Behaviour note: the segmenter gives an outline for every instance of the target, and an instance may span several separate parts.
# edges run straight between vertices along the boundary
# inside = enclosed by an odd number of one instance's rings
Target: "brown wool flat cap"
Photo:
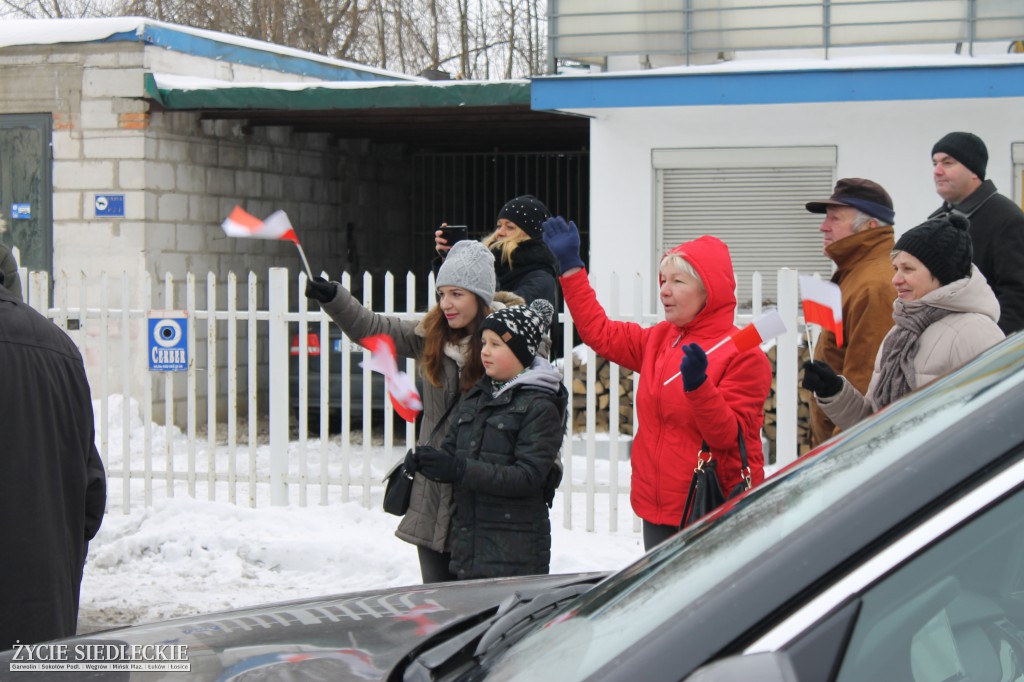
[[[827,213],[827,206],[849,206],[857,209],[889,225],[894,223],[895,215],[892,199],[883,187],[873,181],[861,178],[843,178],[837,182],[833,193],[828,200],[822,201],[808,202],[805,208],[811,213]]]

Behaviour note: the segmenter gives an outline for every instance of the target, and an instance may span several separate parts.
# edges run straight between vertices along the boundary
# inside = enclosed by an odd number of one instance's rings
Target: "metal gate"
[[[10,247],[16,247],[21,251],[19,265],[33,271],[52,272],[52,183],[50,157],[51,133],[51,119],[49,114],[0,115],[0,242]]]

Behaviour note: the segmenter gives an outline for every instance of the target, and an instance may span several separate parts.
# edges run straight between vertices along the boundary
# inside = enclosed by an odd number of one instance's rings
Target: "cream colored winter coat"
[[[954,311],[926,328],[919,337],[919,348],[914,358],[916,385],[919,389],[934,380],[962,366],[1005,337],[997,324],[1000,311],[999,304],[984,275],[973,265],[970,276],[941,287],[923,296],[920,301],[937,308]],[[832,421],[843,430],[876,412],[877,408],[870,399],[858,391],[846,379],[840,393],[828,398],[816,398],[818,404]],[[874,370],[866,396],[871,396],[879,379],[883,348],[885,344],[884,340],[875,358]],[[894,303],[894,311],[904,303],[898,298]]]

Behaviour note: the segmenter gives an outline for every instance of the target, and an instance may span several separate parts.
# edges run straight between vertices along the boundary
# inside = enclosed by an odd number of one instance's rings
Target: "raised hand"
[[[543,221],[543,239],[555,256],[559,263],[559,267],[562,274],[573,268],[583,268],[584,264],[580,256],[580,239],[578,229],[573,221],[566,222],[562,216],[555,216]]]

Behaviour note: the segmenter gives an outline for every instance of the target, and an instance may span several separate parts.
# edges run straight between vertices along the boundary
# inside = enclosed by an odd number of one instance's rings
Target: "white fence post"
[[[798,358],[797,349],[799,336],[798,299],[798,271],[786,268],[778,271],[778,307],[780,315],[787,325],[787,332],[778,338],[776,361],[776,413],[777,421],[776,444],[776,465],[782,466],[795,460],[798,454],[797,437],[797,408],[798,396],[797,383],[798,373],[797,364]]]
[[[269,310],[269,354],[270,358],[269,397],[270,475],[270,497],[272,506],[285,506],[288,502],[288,487],[287,483],[289,430],[288,422],[289,378],[289,364],[288,323],[286,317],[288,310],[289,278],[287,268],[270,268],[268,296]]]

